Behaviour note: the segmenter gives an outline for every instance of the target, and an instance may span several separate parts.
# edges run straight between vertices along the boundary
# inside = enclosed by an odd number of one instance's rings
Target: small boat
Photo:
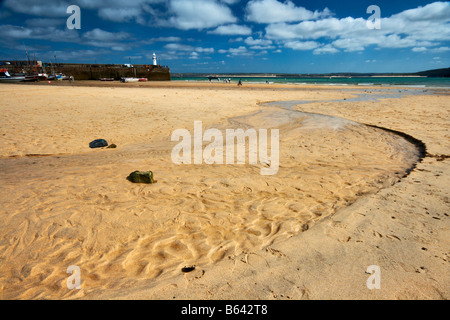
[[[25,75],[27,74],[13,75],[15,76],[10,75],[7,69],[0,69],[0,82],[5,83],[11,83],[28,82],[32,82],[39,81],[38,77],[35,75]]]
[[[66,74],[58,73],[57,74],[50,76],[46,79],[51,80],[56,80],[60,81],[65,80],[70,80],[70,77],[65,75]]]
[[[114,81],[114,78],[100,78],[100,81]]]
[[[121,78],[121,82],[126,83],[139,82],[139,78]]]
[[[48,75],[45,73],[40,73],[38,74],[37,75],[37,76],[40,82],[41,81],[46,81],[48,79]]]
[[[139,78],[139,82],[145,82],[149,80],[146,78]]]
[[[23,82],[35,82],[39,81],[39,79],[37,75],[25,75],[25,80],[24,78]]]
[[[12,76],[8,77],[0,77],[0,83],[17,83],[26,81],[24,76],[17,76],[11,77]]]

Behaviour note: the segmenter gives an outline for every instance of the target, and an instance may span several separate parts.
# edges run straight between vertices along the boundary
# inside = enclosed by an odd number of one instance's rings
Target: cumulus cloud
[[[240,1],[241,0],[222,0],[220,1],[229,5],[235,4],[236,3]]]
[[[34,40],[45,40],[57,42],[75,42],[79,41],[79,33],[75,30],[60,29],[52,26],[46,27],[25,27],[10,25],[2,25],[0,29],[0,38],[7,40],[36,39]]]
[[[320,44],[314,41],[292,41],[285,43],[285,47],[290,48],[296,50],[310,50],[315,49],[320,46]]]
[[[33,15],[43,17],[63,17],[67,15],[66,12],[68,5],[67,1],[61,0],[55,0],[43,1],[39,2],[34,0],[21,0],[19,4],[17,0],[4,0],[4,6],[14,12],[19,13]]]
[[[319,48],[314,52],[325,53],[335,53],[340,49],[348,52],[363,51],[369,46],[375,46],[379,48],[415,48],[438,46],[441,42],[450,40],[450,2],[435,2],[422,7],[404,11],[381,20],[381,30],[368,30],[365,19],[349,17],[339,19],[330,17],[314,21],[303,21],[299,23],[292,24],[284,22],[269,24],[265,29],[267,39],[287,42],[297,40],[312,40],[325,39],[332,42],[330,47]]]
[[[118,51],[124,51],[131,46],[125,42],[130,39],[131,35],[125,32],[113,33],[96,28],[83,34],[76,30],[61,29],[54,27],[21,27],[9,25],[3,25],[0,29],[0,38],[7,41],[16,41],[25,39],[38,40],[45,40],[55,42],[64,42],[99,47],[109,48]]]
[[[228,56],[230,57],[237,56],[248,56],[253,55],[253,52],[249,51],[246,46],[241,46],[237,48],[221,49],[218,52],[223,54],[228,53],[227,57]]]
[[[203,52],[210,53],[214,52],[214,48],[210,48],[196,47],[188,45],[176,43],[171,43],[164,46],[164,47],[169,50],[182,51],[190,51]]]
[[[313,51],[314,56],[315,55],[326,54],[333,54],[339,52],[339,50],[332,46],[333,45],[328,44],[321,47],[317,48]]]
[[[210,47],[197,47],[189,45],[178,43],[169,43],[164,46],[165,52],[161,52],[159,55],[160,58],[164,60],[188,59],[192,60],[205,59],[209,58],[209,54],[213,54],[215,51],[215,49]],[[151,57],[150,55],[147,57]]]
[[[123,22],[130,21],[131,19],[140,17],[141,13],[141,9],[136,7],[134,8],[101,8],[99,11],[99,16],[105,20],[117,22]]]
[[[249,35],[252,33],[252,29],[249,27],[241,25],[233,24],[229,24],[231,25],[224,25],[220,26],[213,30],[208,32],[208,33],[212,34],[223,35]]]
[[[84,40],[85,39],[95,41],[105,42],[114,41],[118,41],[126,39],[130,37],[130,34],[125,32],[114,33],[102,30],[98,28],[97,28],[87,32],[83,35]]]
[[[159,37],[150,39],[151,41],[160,42],[175,42],[183,40],[179,37],[170,36],[168,37]]]
[[[439,1],[398,13],[381,19],[381,30],[371,30],[367,28],[366,19],[370,17],[336,17],[326,8],[321,11],[312,11],[297,4],[292,0],[251,0],[247,2],[236,0],[134,0],[130,1],[116,0],[74,0],[69,3],[78,5],[84,10],[95,11],[100,19],[120,23],[134,22],[144,25],[173,28],[183,30],[196,30],[213,35],[238,36],[245,46],[220,51],[231,56],[259,54],[265,51],[285,48],[284,50],[312,50],[314,54],[331,54],[341,52],[361,52],[370,47],[377,49],[390,48],[404,48],[417,53],[445,53],[449,51],[450,31],[450,2]],[[2,5],[3,15],[19,13],[26,15],[22,26],[7,24],[0,26],[0,37],[3,43],[14,43],[18,45],[21,39],[32,39],[74,43],[118,50],[125,50],[131,46],[151,44],[157,42],[167,42],[165,49],[177,54],[194,57],[215,52],[213,48],[203,48],[182,44],[182,37],[176,33],[172,36],[151,36],[132,43],[133,35],[122,32],[111,32],[99,29],[89,30],[69,30],[63,27],[68,16],[66,9],[69,4],[68,0],[48,0],[44,1],[28,0],[3,0]],[[239,19],[234,15],[243,12],[230,10],[240,5],[244,7],[244,16]],[[254,24],[265,24],[264,31],[257,35],[252,31],[260,27]]]
[[[250,46],[258,45],[265,46],[271,45],[273,43],[271,40],[265,39],[253,39],[253,37],[249,37],[245,39],[245,43]]]
[[[230,8],[227,6],[214,0],[171,0],[169,4],[169,10],[172,15],[167,21],[167,25],[170,26],[185,30],[194,29],[200,30],[204,29],[217,27],[222,25],[235,23],[237,19],[233,14]]]
[[[282,2],[275,0],[252,0],[248,2],[246,9],[247,14],[246,16],[247,20],[258,23],[268,23],[291,22],[316,19],[332,15],[330,11],[327,7],[322,11],[310,11],[303,7],[298,7],[291,1]]]
[[[131,36],[130,34],[125,32],[120,32],[116,33],[105,31],[97,28],[83,34],[79,43],[85,45],[93,46],[98,47],[109,48],[115,51],[125,51],[134,45],[125,41],[130,40]]]

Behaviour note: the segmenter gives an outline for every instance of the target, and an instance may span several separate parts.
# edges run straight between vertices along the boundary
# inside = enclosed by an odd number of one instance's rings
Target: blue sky
[[[0,59],[13,60],[25,60],[25,49],[32,57],[35,53],[38,60],[64,62],[87,63],[121,63],[150,64],[153,52],[157,53],[161,64],[168,65],[173,73],[182,72],[223,73],[231,72],[276,73],[378,72],[411,72],[450,67],[450,2],[437,1],[360,0],[354,1],[318,0],[313,1],[285,0],[103,0],[96,1],[86,0],[5,0],[0,2]],[[78,5],[81,11],[81,29],[68,30],[66,22],[70,15],[67,11],[69,5]],[[380,29],[369,29],[366,22],[372,14],[366,11],[370,5],[377,5],[381,11]]]

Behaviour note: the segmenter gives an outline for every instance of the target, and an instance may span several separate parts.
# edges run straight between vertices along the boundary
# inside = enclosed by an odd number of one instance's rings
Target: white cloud
[[[194,49],[194,47],[192,46],[176,43],[171,43],[166,45],[163,47],[169,50],[184,51],[193,51]]]
[[[134,7],[136,8],[130,7],[132,8],[101,8],[99,11],[99,16],[105,20],[116,22],[124,22],[129,21],[134,18],[138,18],[141,14],[141,10],[142,9]]]
[[[177,43],[171,43],[164,46],[165,49],[169,50],[169,54],[174,55],[179,55],[179,52],[183,52],[185,53],[189,52],[191,53],[190,57],[198,57],[198,53],[203,53],[210,54],[215,52],[215,49],[213,48],[193,47],[195,46],[186,45]]]
[[[193,59],[199,59],[199,54],[196,52],[192,52],[189,57],[189,59],[195,60]]]
[[[170,36],[168,37],[161,37],[149,39],[156,42],[175,42],[183,40],[179,37]]]
[[[236,3],[240,1],[241,0],[222,0],[220,1],[229,5],[235,4]]]
[[[427,48],[425,47],[415,47],[411,50],[414,52],[423,52],[427,51]]]
[[[15,26],[11,25],[2,25],[0,28],[0,38],[8,40],[34,39],[39,40],[45,40],[57,42],[78,42],[80,38],[77,30],[60,29],[53,27],[31,27],[33,28]]]
[[[441,53],[450,51],[450,47],[440,47],[436,48],[433,48],[429,50],[430,52],[437,53]]]
[[[114,33],[102,30],[98,28],[97,28],[87,32],[83,35],[84,40],[85,39],[103,42],[114,41],[118,41],[126,39],[130,37],[131,35],[125,32]]]
[[[248,37],[245,39],[245,43],[250,46],[260,45],[261,46],[267,46],[272,45],[273,41],[266,39],[255,39],[252,37]]]
[[[211,34],[226,35],[249,35],[252,33],[252,29],[249,27],[241,25],[233,24],[229,25],[224,25],[217,27],[215,30],[207,32]]]
[[[125,51],[130,48],[130,44],[122,42],[126,40],[130,39],[131,35],[125,32],[114,33],[106,31],[97,28],[87,32],[83,35],[80,43],[85,45],[89,45],[93,46],[98,47],[110,48],[115,51]]]
[[[237,48],[231,48],[227,50],[222,49],[218,51],[220,53],[225,54],[223,53],[228,53],[229,55],[227,56],[249,56],[254,54],[250,51],[244,46],[241,46]]]
[[[197,52],[204,53],[214,53],[215,49],[213,48],[204,48],[199,47],[195,48],[196,53]]]
[[[69,5],[66,1],[61,0],[57,0],[45,1],[40,2],[33,0],[21,0],[19,4],[17,0],[4,0],[4,6],[14,12],[25,14],[34,15],[42,17],[63,17],[67,16],[66,10]]]
[[[450,8],[448,2],[436,2],[429,4],[424,7],[420,6],[417,8],[406,10],[402,12],[391,17],[393,19],[399,19],[405,21],[413,22],[424,21],[431,21],[429,20],[438,21],[448,21],[450,16]]]
[[[209,48],[195,47],[187,45],[175,43],[171,43],[166,45],[165,48],[170,50],[185,51],[190,51],[203,52],[210,53],[214,52],[214,48]]]
[[[196,29],[200,30],[209,28],[213,28],[225,24],[234,23],[238,20],[233,14],[229,7],[214,0],[171,0],[169,4],[169,10],[172,15],[167,22],[169,26],[175,27],[183,30]]]
[[[314,55],[327,54],[333,54],[338,52],[340,51],[332,46],[333,45],[328,44],[326,45],[321,47],[314,50],[313,53]]]
[[[247,14],[246,19],[253,22],[262,23],[294,22],[299,21],[315,19],[331,15],[331,13],[328,8],[321,12],[317,11],[313,12],[303,7],[298,7],[291,1],[280,2],[276,0],[252,0],[248,2],[246,9]]]
[[[270,46],[266,46],[254,45],[256,46],[251,46],[250,49],[255,50],[269,50],[277,48],[274,46],[268,45]]]
[[[334,18],[327,18],[315,21],[304,21],[294,24],[284,23],[286,22],[269,24],[266,28],[266,38],[279,41],[288,42],[302,40],[312,40],[323,39],[332,40],[332,47],[326,48],[318,48],[315,52],[324,53],[328,52],[334,53],[340,49],[349,52],[360,52],[371,46],[378,48],[416,48],[415,51],[424,49],[416,49],[423,47],[427,49],[438,46],[443,42],[450,41],[450,2],[435,2],[426,6],[404,11],[398,14],[381,19],[381,30],[371,30],[367,28],[366,19],[349,17],[340,19]]]
[[[290,48],[296,50],[305,51],[315,49],[319,47],[321,45],[320,44],[314,41],[291,41],[286,43],[285,42],[285,47]]]

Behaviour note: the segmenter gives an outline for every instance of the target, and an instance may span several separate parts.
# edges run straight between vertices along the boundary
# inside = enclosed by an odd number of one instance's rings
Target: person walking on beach
[[[239,79],[238,86],[242,86],[242,82],[241,79]]]

